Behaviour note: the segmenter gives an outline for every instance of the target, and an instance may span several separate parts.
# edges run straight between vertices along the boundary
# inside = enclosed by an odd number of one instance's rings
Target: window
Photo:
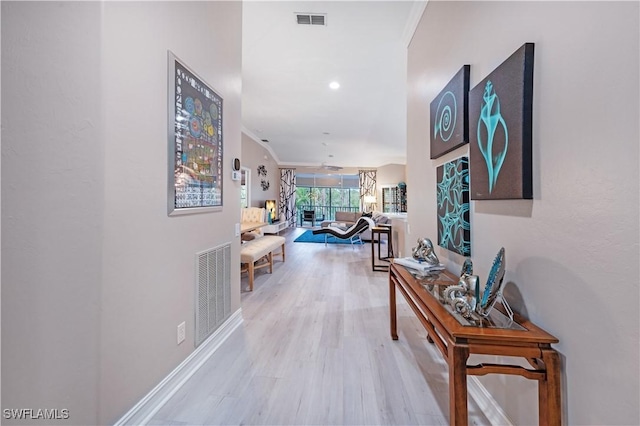
[[[334,220],[336,211],[360,211],[360,193],[358,185],[358,175],[310,175],[298,174],[296,177],[296,209],[300,212],[303,210],[316,210],[316,218],[323,218],[323,220]]]

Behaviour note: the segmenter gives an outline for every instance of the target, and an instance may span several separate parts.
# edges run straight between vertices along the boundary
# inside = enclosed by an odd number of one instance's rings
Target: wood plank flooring
[[[273,275],[263,269],[257,272],[253,292],[247,292],[248,284],[246,274],[242,278],[242,311],[244,323],[155,416],[149,424],[156,425],[442,425],[448,424],[448,384],[447,367],[436,347],[426,341],[424,330],[399,294],[398,319],[399,341],[392,341],[389,335],[388,274],[371,270],[370,245],[355,246],[340,244],[294,243],[293,239],[305,230],[299,228],[285,231],[287,256],[286,263],[275,261]],[[470,398],[470,424],[490,424]]]

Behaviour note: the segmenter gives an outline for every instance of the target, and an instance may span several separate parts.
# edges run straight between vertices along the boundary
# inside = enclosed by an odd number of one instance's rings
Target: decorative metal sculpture
[[[429,238],[420,238],[417,240],[418,246],[412,249],[412,257],[416,260],[420,262],[426,262],[427,264],[435,266],[440,264],[440,261],[435,253],[433,244]]]
[[[466,319],[473,319],[473,312],[475,311],[477,303],[477,297],[479,290],[479,280],[478,276],[473,275],[473,267],[471,259],[466,259],[462,268],[458,284],[449,286],[444,291],[444,298],[450,305]]]
[[[482,298],[480,296],[480,280],[478,276],[473,274],[473,266],[470,259],[466,259],[462,267],[458,284],[449,286],[444,291],[444,298],[452,307],[466,319],[477,321],[488,316],[499,297],[507,314],[512,321],[513,313],[507,302],[502,296],[503,279],[505,272],[505,251],[502,247],[495,258],[485,286]]]

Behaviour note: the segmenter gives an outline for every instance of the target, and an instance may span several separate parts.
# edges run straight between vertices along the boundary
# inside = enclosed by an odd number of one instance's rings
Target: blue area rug
[[[320,234],[314,235],[311,230],[307,230],[293,241],[295,242],[320,243],[325,243],[325,234]],[[351,244],[350,239],[338,239],[330,235],[329,235],[327,239],[327,243],[332,244]]]

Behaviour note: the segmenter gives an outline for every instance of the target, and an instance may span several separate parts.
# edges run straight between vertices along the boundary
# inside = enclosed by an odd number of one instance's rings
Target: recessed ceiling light
[[[330,83],[329,86],[331,89],[336,90],[340,87],[340,84],[338,82],[334,81]]]

